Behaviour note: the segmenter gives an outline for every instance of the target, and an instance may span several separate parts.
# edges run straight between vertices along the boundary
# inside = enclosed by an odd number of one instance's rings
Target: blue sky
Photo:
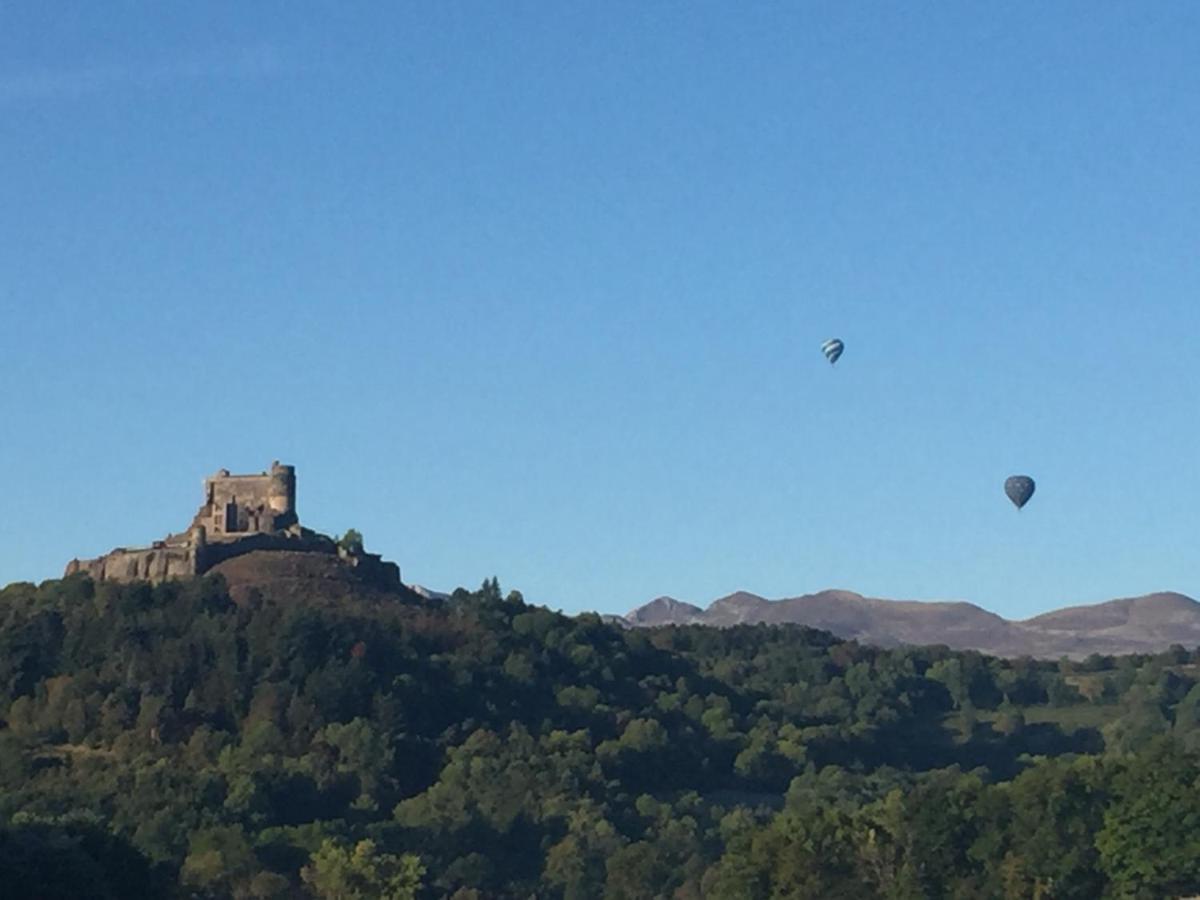
[[[56,577],[67,559],[145,542],[184,526],[200,501],[201,478],[220,467],[257,472],[277,457],[298,467],[301,519],[328,533],[355,526],[411,580],[445,590],[490,576],[551,607],[622,612],[661,593],[701,603],[739,588],[778,598],[834,586],[894,598],[970,600],[1008,616],[1168,588],[1200,596],[1197,350],[1199,346],[1200,10],[1188,3],[739,4],[679,3],[175,4],[5,4],[0,23],[0,583]],[[1034,475],[1039,492],[1020,515],[1005,500],[1001,484],[1014,471]],[[831,335],[847,342],[835,369],[818,348]]]

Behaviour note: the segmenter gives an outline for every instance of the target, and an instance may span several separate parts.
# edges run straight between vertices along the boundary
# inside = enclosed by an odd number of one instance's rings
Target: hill
[[[211,573],[222,577],[233,600],[239,604],[247,602],[252,596],[281,601],[320,597],[327,601],[351,599],[394,599],[416,602],[432,600],[407,587],[381,575],[378,566],[360,564],[357,558],[307,552],[264,550],[249,553],[229,559],[214,566]]]
[[[829,590],[774,601],[742,591],[718,599],[705,609],[664,596],[632,611],[625,618],[630,624],[640,626],[699,624],[726,627],[738,624],[797,624],[830,631],[839,637],[882,646],[943,644],[959,650],[975,650],[1004,657],[1081,658],[1094,654],[1158,653],[1175,644],[1192,647],[1200,644],[1200,603],[1182,594],[1166,592],[1053,611],[1024,621],[1010,621],[967,602],[921,602],[869,598],[846,590]]]
[[[95,581],[85,576],[0,589],[0,883],[11,898],[257,898],[261,900],[567,898],[948,897],[1036,896],[1045,883],[1076,885],[1074,896],[1177,896],[1193,875],[1194,852],[1163,850],[1155,824],[1194,817],[1200,773],[1200,655],[1182,651],[1073,665],[1024,659],[1012,661],[938,647],[879,648],[802,626],[637,628],[531,606],[491,581],[441,600],[363,583],[354,564],[329,555],[245,554],[202,577],[160,582]],[[830,591],[783,605],[742,593],[714,605],[723,620],[804,613],[867,634],[886,612],[910,624],[909,638],[924,638],[922,620],[905,606]],[[1107,628],[1150,627],[1189,608],[1176,597],[1106,609]],[[993,624],[989,615],[962,603],[919,609],[966,632]],[[1074,817],[1046,834],[1030,835],[1047,815]],[[689,608],[663,600],[653,610],[682,616]]]

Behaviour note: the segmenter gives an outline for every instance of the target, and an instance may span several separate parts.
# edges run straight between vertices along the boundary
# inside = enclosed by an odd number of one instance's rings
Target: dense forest
[[[1178,647],[1162,655],[1065,661],[1003,660],[936,647],[878,650],[800,627],[624,629],[593,616],[567,617],[504,595],[494,579],[441,603],[372,599],[333,603],[319,596],[279,603],[256,594],[236,605],[220,576],[154,586],[97,584],[80,577],[0,590],[0,881],[7,897],[404,898],[912,898],[1160,898],[1200,891],[1200,655]]]

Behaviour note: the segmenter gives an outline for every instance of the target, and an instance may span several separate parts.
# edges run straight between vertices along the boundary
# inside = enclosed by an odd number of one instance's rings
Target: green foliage
[[[362,553],[364,548],[364,540],[362,535],[357,529],[349,528],[337,541],[339,547],[349,553],[354,554]]]
[[[1126,761],[1113,783],[1114,800],[1105,810],[1103,827],[1096,839],[1102,863],[1117,896],[1139,898],[1193,895],[1200,891],[1200,780],[1196,757],[1183,754],[1168,739],[1153,743],[1147,752]]]
[[[183,885],[203,892],[227,894],[258,873],[259,869],[256,857],[243,829],[238,826],[220,826],[196,830],[191,835],[188,854],[184,861],[180,874],[180,880]]]
[[[152,900],[171,896],[170,887],[162,872],[154,870],[149,861],[125,840],[111,834],[95,816],[77,813],[61,816],[17,815],[0,833],[0,893],[7,897],[46,900],[73,900],[80,897],[111,900],[137,896]]]
[[[313,854],[311,863],[302,870],[302,879],[320,900],[412,900],[418,895],[424,870],[418,858],[410,854],[397,856],[379,851],[373,840],[363,839],[350,848],[328,840]]]
[[[219,577],[157,585],[118,585],[73,578],[0,590],[0,884],[26,886],[30,896],[364,897],[551,898],[1065,898],[1165,896],[1199,890],[1200,689],[1187,651],[1077,663],[995,659],[938,648],[872,649],[798,626],[624,630],[591,615],[571,618],[529,605],[493,578],[438,605],[326,600],[315,583],[310,597],[235,605]]]

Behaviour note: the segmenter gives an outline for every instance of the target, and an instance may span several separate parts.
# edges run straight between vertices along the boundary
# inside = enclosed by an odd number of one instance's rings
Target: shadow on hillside
[[[1056,723],[1027,724],[1009,733],[1000,732],[989,722],[976,722],[966,740],[959,730],[934,717],[914,719],[895,727],[874,729],[852,737],[831,738],[808,745],[809,756],[817,766],[834,765],[869,771],[882,766],[918,772],[955,766],[968,770],[985,767],[999,780],[1009,779],[1028,766],[1030,757],[1070,754],[1097,754],[1104,750],[1104,741],[1099,729],[1088,727],[1065,731]]]
[[[964,768],[987,767],[999,781],[1011,778],[1028,765],[1028,756],[1058,756],[1068,754],[1098,754],[1104,750],[1104,740],[1099,730],[1091,727],[1065,732],[1055,723],[1028,724],[1010,734],[999,732],[989,723],[978,723],[973,729],[970,739],[958,745],[958,764]]]

